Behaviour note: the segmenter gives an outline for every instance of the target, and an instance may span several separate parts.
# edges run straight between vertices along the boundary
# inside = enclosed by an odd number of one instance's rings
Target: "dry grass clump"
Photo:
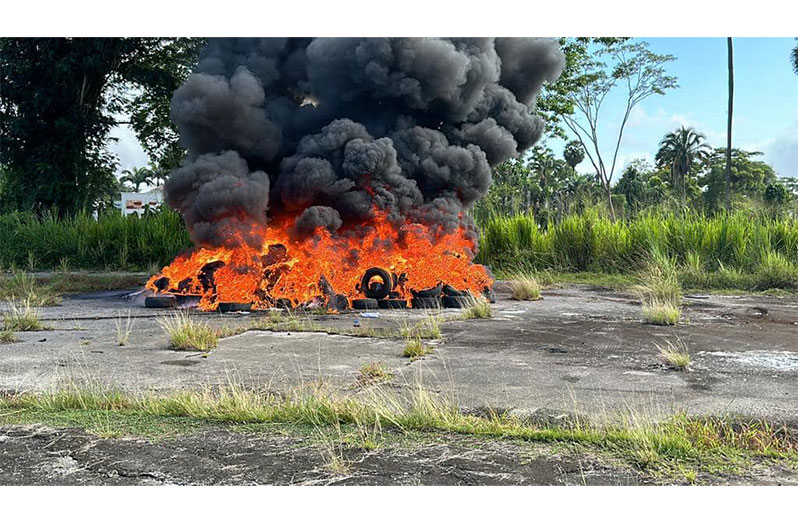
[[[413,361],[420,359],[432,353],[434,349],[430,346],[424,345],[420,337],[411,337],[413,338],[408,338],[403,352],[403,357],[406,357]]]
[[[640,284],[633,288],[634,292],[638,295],[642,303],[643,317],[650,323],[658,325],[676,325],[681,318],[681,298],[682,290],[678,279],[676,267],[673,260],[664,256],[655,254],[644,270],[640,274]]]
[[[511,295],[511,299],[522,301],[533,301],[541,299],[541,291],[540,284],[534,276],[528,275],[522,273],[518,273],[512,276],[512,280],[510,281]]]
[[[9,329],[4,328],[0,330],[0,343],[10,343],[16,341],[17,339],[16,335],[14,331]]]
[[[219,337],[217,331],[206,322],[198,319],[185,311],[174,311],[169,315],[158,318],[158,323],[169,337],[170,347],[175,350],[185,350],[207,352],[217,347]]]
[[[4,312],[3,317],[3,322],[4,330],[17,331],[34,331],[47,330],[41,321],[35,308],[31,305],[30,301],[26,300],[19,303],[11,302],[10,309]]]
[[[381,363],[377,362],[372,362],[363,365],[359,370],[357,381],[359,385],[364,386],[370,385],[391,380],[395,375]]]
[[[680,347],[668,340],[666,346],[662,346],[656,345],[659,349],[659,355],[663,363],[669,367],[676,370],[683,371],[687,369],[691,362],[690,356],[686,346],[682,343]]]
[[[492,312],[489,301],[484,297],[480,297],[478,298],[470,298],[468,307],[466,308],[461,317],[464,319],[486,319],[492,317]]]
[[[2,280],[0,284],[0,297],[29,303],[33,307],[47,307],[60,305],[62,300],[61,296],[54,292],[49,286],[43,285],[37,282],[33,275],[19,271],[14,271],[11,277]]]
[[[116,322],[117,342],[119,346],[125,346],[129,339],[132,329],[135,320],[131,318],[129,310],[126,321],[124,323],[121,315],[117,318]]]

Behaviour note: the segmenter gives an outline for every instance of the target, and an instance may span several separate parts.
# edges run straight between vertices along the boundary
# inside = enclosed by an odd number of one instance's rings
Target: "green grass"
[[[359,385],[366,386],[391,380],[395,376],[384,364],[377,362],[372,362],[363,365],[358,372],[357,381]]]
[[[3,327],[0,331],[0,343],[10,343],[15,341],[18,339],[14,331]]]
[[[72,387],[58,392],[0,396],[0,414],[5,424],[34,423],[90,425],[95,432],[115,436],[129,431],[162,434],[196,429],[204,424],[222,424],[231,428],[258,430],[281,427],[291,430],[330,430],[340,433],[357,434],[371,448],[393,433],[409,436],[414,433],[471,435],[479,437],[570,445],[612,456],[643,472],[657,476],[686,478],[694,473],[738,473],[754,463],[768,462],[782,466],[798,467],[798,439],[790,429],[760,420],[729,418],[695,418],[680,414],[657,423],[640,416],[628,416],[616,421],[573,421],[556,425],[538,424],[508,415],[481,417],[463,413],[455,404],[417,385],[404,398],[379,387],[368,388],[357,396],[343,396],[323,386],[305,387],[275,394],[230,385],[222,387],[182,391],[164,395],[131,395],[95,388]]]
[[[7,299],[24,301],[35,307],[47,307],[59,305],[62,301],[61,297],[50,285],[44,284],[26,272],[15,271],[8,277],[0,276],[0,299]]]
[[[30,271],[77,269],[100,270],[147,270],[153,263],[162,266],[170,262],[177,253],[191,246],[190,239],[179,215],[171,210],[165,210],[140,218],[132,216],[124,217],[116,210],[100,216],[97,221],[87,213],[68,218],[59,218],[53,214],[38,216],[31,213],[15,213],[0,215],[0,265],[4,267],[14,266],[26,268]]]
[[[487,319],[492,317],[492,310],[489,301],[483,297],[472,298],[460,317],[467,320],[474,319]]]
[[[3,326],[4,330],[17,331],[36,331],[47,330],[47,327],[42,323],[36,310],[29,301],[18,302],[10,302],[8,310],[4,311],[3,316]]]
[[[668,340],[666,346],[659,346],[659,354],[660,358],[665,365],[676,370],[683,371],[687,369],[691,362],[691,358],[685,345],[678,346]]]
[[[637,273],[657,253],[673,260],[684,287],[693,289],[732,288],[747,290],[764,290],[772,288],[798,290],[798,216],[774,218],[762,213],[740,211],[730,214],[721,213],[713,216],[703,214],[655,212],[644,213],[631,220],[612,221],[596,212],[588,211],[582,214],[569,216],[540,228],[532,216],[523,215],[490,217],[482,221],[478,262],[488,264],[501,275],[522,267],[527,271],[613,275],[627,275]]]
[[[511,298],[515,300],[526,301],[533,301],[541,299],[541,290],[540,285],[535,277],[531,275],[522,273],[515,273],[510,279]]]
[[[650,324],[671,326],[678,324],[681,318],[681,308],[670,303],[653,300],[645,302],[642,306],[642,311],[644,319]]]
[[[175,311],[168,315],[158,318],[158,323],[169,338],[169,347],[175,350],[182,350],[208,352],[217,347],[219,336],[218,331],[212,327],[205,321],[199,319],[185,311]]]
[[[407,339],[402,356],[408,358],[412,361],[420,359],[432,353],[433,349],[431,346],[425,345],[420,337],[412,337]]]

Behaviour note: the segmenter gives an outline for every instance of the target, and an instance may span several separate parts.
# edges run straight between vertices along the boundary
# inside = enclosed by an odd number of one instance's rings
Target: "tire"
[[[496,302],[496,296],[494,291],[492,288],[488,288],[486,287],[483,292],[483,296],[488,300],[488,302],[492,304]]]
[[[468,296],[470,295],[469,291],[465,290],[464,291],[460,291],[456,289],[452,286],[446,283],[443,287],[442,291],[444,296],[449,296],[453,297],[460,296]]]
[[[354,309],[359,310],[363,310],[378,309],[378,302],[376,299],[368,298],[358,299],[352,300],[351,304]]]
[[[365,272],[361,280],[360,285],[361,290],[367,298],[378,299],[382,299],[388,296],[392,289],[393,279],[390,273],[383,269],[376,267],[372,267]],[[380,277],[384,283],[380,284],[375,284],[372,289],[369,285],[370,281],[376,276]]]
[[[383,299],[378,301],[379,307],[381,309],[407,309],[407,301],[402,299]]]
[[[172,295],[166,296],[150,296],[145,298],[145,308],[173,308],[177,305],[177,301],[176,297]]]
[[[440,298],[443,288],[443,284],[438,284],[437,286],[432,288],[419,290],[411,290],[412,295],[416,298]]]
[[[432,297],[416,297],[411,300],[411,307],[414,309],[437,309],[441,307],[441,302],[440,298]]]
[[[467,308],[471,304],[472,300],[471,296],[466,295],[464,296],[443,296],[443,303],[444,307],[449,308]]]
[[[337,294],[330,297],[327,303],[327,308],[338,311],[345,311],[349,309],[349,302],[345,294]]]
[[[221,313],[240,312],[247,312],[251,311],[252,304],[249,302],[245,303],[233,302],[220,302],[217,307],[217,311]]]
[[[290,299],[284,298],[275,299],[274,308],[281,309],[290,310],[294,308],[293,304]]]

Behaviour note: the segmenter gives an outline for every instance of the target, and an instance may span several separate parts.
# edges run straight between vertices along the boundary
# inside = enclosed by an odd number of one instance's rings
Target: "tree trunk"
[[[731,162],[732,140],[733,95],[734,89],[733,60],[733,52],[732,37],[727,37],[728,61],[728,106],[727,129],[727,137],[726,160],[725,171],[726,195],[726,208],[727,212],[731,212]]]
[[[609,182],[604,184],[607,195],[611,219],[612,223],[616,221],[616,215],[612,199],[611,187]]]

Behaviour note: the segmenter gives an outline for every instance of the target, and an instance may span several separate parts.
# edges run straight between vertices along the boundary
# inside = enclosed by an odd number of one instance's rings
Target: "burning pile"
[[[398,305],[414,296],[416,305],[423,303],[425,288],[439,295],[445,283],[451,297],[464,290],[476,295],[493,285],[487,269],[472,262],[477,246],[477,231],[466,211],[489,190],[492,166],[521,153],[539,139],[544,123],[530,112],[542,83],[556,79],[565,62],[556,42],[545,39],[396,39],[211,39],[196,70],[174,94],[171,115],[190,154],[183,166],[171,175],[164,189],[168,204],[182,213],[196,248],[179,256],[147,285],[155,292],[200,296],[199,308],[213,311],[221,302],[253,303],[257,308],[314,303],[332,308],[373,295]]]

